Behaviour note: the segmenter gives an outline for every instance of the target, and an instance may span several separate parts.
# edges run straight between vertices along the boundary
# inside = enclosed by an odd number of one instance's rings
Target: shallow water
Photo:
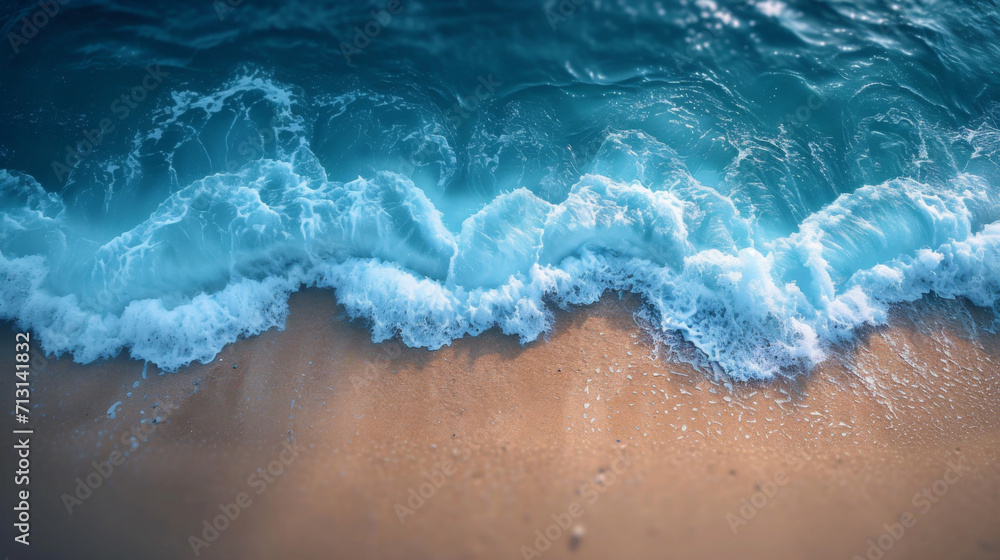
[[[1000,92],[1000,6],[995,2],[556,2],[244,3],[154,2],[141,6],[80,0],[43,19],[35,2],[3,21],[4,49],[0,83],[0,272],[4,277],[0,316],[34,330],[46,349],[85,363],[123,351],[168,369],[211,359],[226,343],[285,323],[288,295],[304,286],[331,288],[351,315],[366,320],[376,341],[399,335],[407,345],[433,348],[494,327],[530,342],[551,328],[553,306],[593,303],[607,289],[640,293],[651,328],[681,335],[736,379],[765,378],[789,368],[810,368],[865,324],[883,324],[890,306],[932,293],[992,308],[1000,297],[1000,139],[996,124]],[[32,37],[21,17],[43,21]]]

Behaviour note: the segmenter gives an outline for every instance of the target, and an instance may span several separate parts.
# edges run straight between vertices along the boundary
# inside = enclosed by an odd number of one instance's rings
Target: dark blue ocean
[[[0,15],[0,316],[34,332],[46,350],[86,363],[122,353],[170,369],[213,358],[226,343],[285,324],[289,294],[308,286],[330,289],[351,316],[362,320],[377,341],[399,336],[407,345],[434,349],[495,327],[531,342],[553,329],[553,309],[592,303],[608,290],[639,294],[642,316],[652,331],[681,337],[736,379],[765,378],[787,371],[806,371],[865,326],[885,324],[890,307],[932,294],[994,308],[1000,296],[1000,4],[997,0],[801,1],[417,1],[331,2],[42,0],[5,3]]]

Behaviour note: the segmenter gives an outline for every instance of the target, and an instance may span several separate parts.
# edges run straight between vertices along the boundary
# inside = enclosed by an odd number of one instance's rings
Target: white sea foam
[[[810,367],[862,325],[885,323],[889,306],[934,293],[991,308],[1000,297],[1000,194],[992,177],[997,134],[989,127],[964,132],[962,141],[982,156],[968,164],[980,174],[957,172],[925,181],[899,179],[852,189],[839,197],[788,184],[739,183],[701,172],[701,183],[664,139],[636,130],[610,131],[584,149],[572,150],[572,171],[526,171],[520,151],[512,159],[487,152],[530,148],[547,150],[557,144],[538,129],[520,136],[477,131],[472,143],[498,188],[480,204],[446,193],[443,187],[459,175],[454,139],[416,105],[405,107],[420,122],[389,128],[377,147],[388,152],[417,141],[434,146],[412,165],[412,178],[390,170],[350,174],[354,160],[314,154],[305,108],[334,123],[326,134],[355,129],[405,100],[361,92],[301,106],[290,91],[256,75],[237,79],[216,93],[175,92],[166,107],[154,110],[148,134],[139,136],[106,193],[97,193],[104,219],[95,220],[84,195],[71,199],[45,191],[32,176],[0,170],[0,316],[34,330],[45,350],[87,363],[125,351],[168,370],[213,358],[227,343],[285,324],[289,294],[308,285],[332,289],[349,314],[364,321],[378,342],[398,335],[406,344],[434,349],[494,327],[527,343],[552,329],[553,307],[591,304],[609,289],[639,293],[653,329],[679,334],[737,379],[767,378],[787,368]],[[761,157],[750,143],[733,155],[726,173],[738,178],[740,167]],[[693,117],[662,123],[673,138],[698,123]],[[342,162],[350,171],[320,163]]]
[[[608,289],[640,293],[662,331],[677,331],[736,378],[763,378],[792,366],[821,362],[830,343],[849,336],[858,325],[884,323],[888,306],[933,292],[945,297],[966,297],[981,306],[994,306],[1000,296],[1000,228],[996,189],[974,177],[961,175],[945,194],[911,180],[898,180],[848,193],[804,221],[793,235],[771,239],[747,236],[751,225],[722,197],[707,198],[693,181],[685,189],[653,191],[638,182],[625,184],[596,174],[582,177],[562,203],[549,203],[522,189],[502,195],[465,221],[457,234],[444,227],[439,211],[408,178],[387,172],[345,183],[309,181],[286,163],[265,160],[236,173],[209,176],[173,194],[144,222],[98,247],[70,243],[74,230],[58,197],[44,192],[29,176],[2,174],[4,235],[0,267],[4,279],[0,314],[34,330],[48,352],[67,353],[84,363],[128,349],[131,355],[169,369],[211,359],[226,343],[285,324],[289,294],[305,285],[332,288],[350,315],[366,320],[376,341],[399,335],[407,345],[438,348],[460,337],[495,327],[529,342],[552,328],[552,305],[592,304]]]

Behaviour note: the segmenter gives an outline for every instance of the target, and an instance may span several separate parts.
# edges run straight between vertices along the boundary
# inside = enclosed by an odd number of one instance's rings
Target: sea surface
[[[32,331],[45,350],[86,363],[124,353],[169,370],[212,359],[226,344],[285,324],[290,294],[307,286],[330,289],[350,316],[361,320],[377,342],[398,336],[407,345],[434,349],[493,328],[531,342],[553,330],[553,310],[594,302],[607,290],[639,294],[643,321],[653,332],[679,336],[734,379],[753,379],[809,370],[866,326],[884,324],[890,307],[932,294],[995,309],[1000,295],[1000,4],[997,0],[801,1],[417,1],[332,2],[43,0],[3,3],[0,52],[0,317]]]

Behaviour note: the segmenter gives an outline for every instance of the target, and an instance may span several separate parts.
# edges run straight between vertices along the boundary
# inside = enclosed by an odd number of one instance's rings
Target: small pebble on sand
[[[578,524],[573,527],[570,537],[569,544],[569,548],[572,550],[576,550],[578,548],[585,533],[585,530],[583,526]]]

